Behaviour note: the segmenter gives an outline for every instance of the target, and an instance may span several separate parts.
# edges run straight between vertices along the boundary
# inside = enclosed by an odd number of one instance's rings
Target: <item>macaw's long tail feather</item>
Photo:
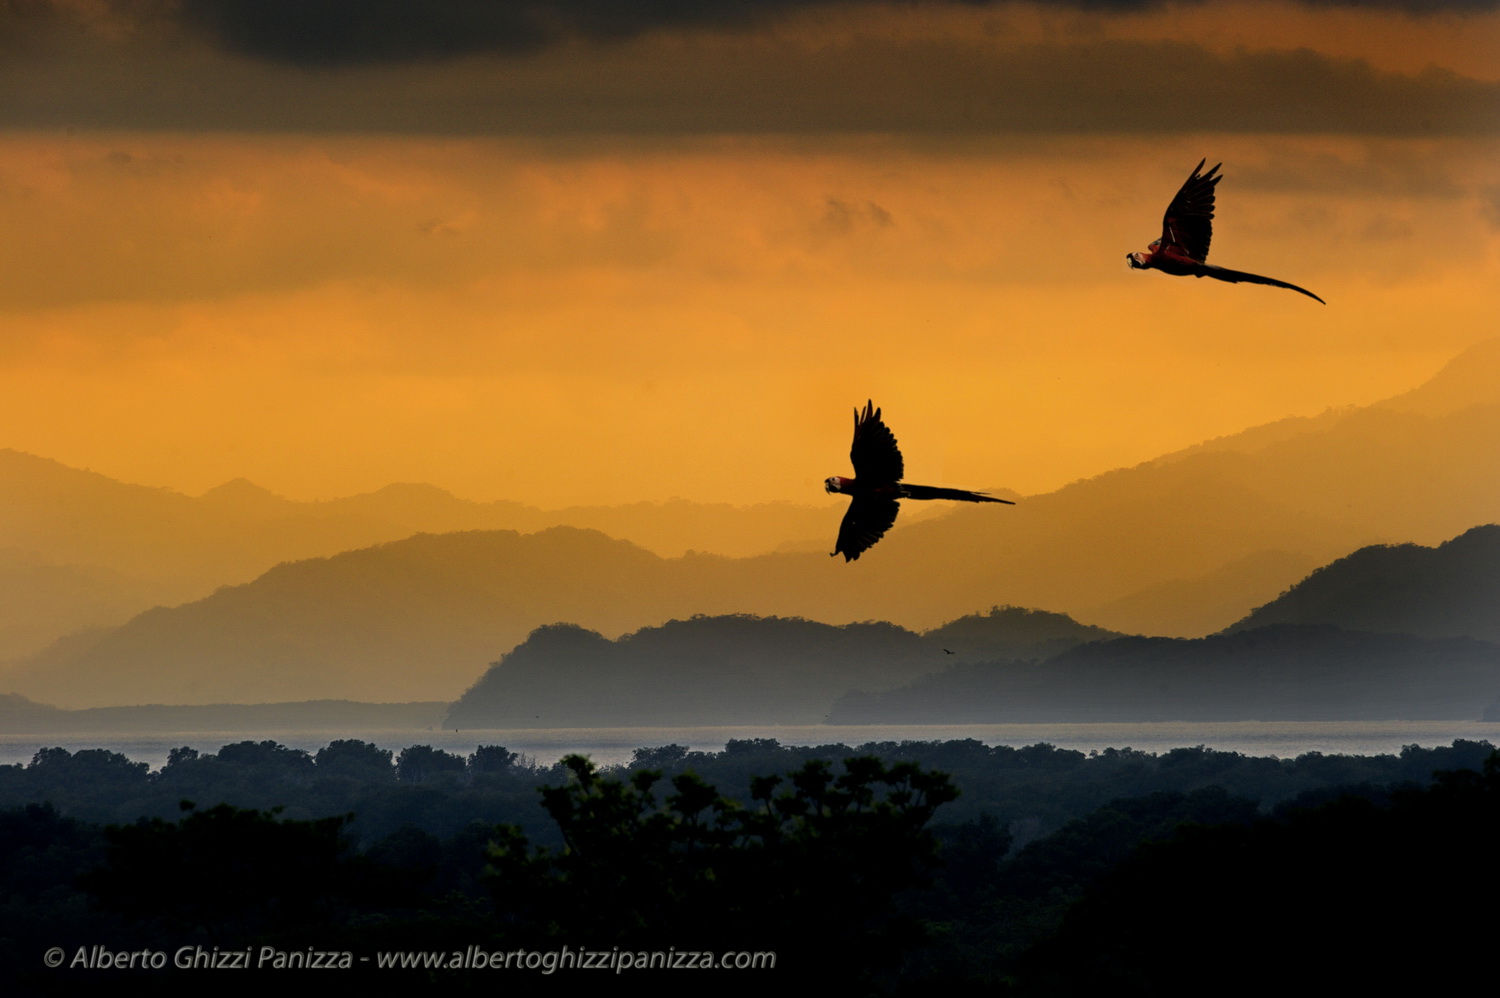
[[[1315,294],[1305,289],[1290,283],[1258,275],[1228,269],[1208,264],[1203,264],[1204,271],[1198,276],[1206,276],[1230,283],[1249,282],[1293,290],[1312,298],[1326,305],[1325,301]]]
[[[942,499],[972,502],[996,502],[1014,505],[1014,501],[997,498],[981,493],[959,489],[925,486],[902,483],[899,487],[901,498],[921,500]]]

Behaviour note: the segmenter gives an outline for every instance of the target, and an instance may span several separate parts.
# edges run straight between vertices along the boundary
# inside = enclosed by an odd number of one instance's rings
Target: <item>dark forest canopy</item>
[[[444,839],[458,834],[472,822],[516,824],[535,836],[550,834],[535,787],[568,780],[570,772],[560,763],[544,763],[496,745],[481,745],[466,756],[419,744],[393,751],[356,739],[338,739],[312,753],[267,740],[234,742],[211,754],[184,747],[172,751],[160,771],[105,749],[42,748],[28,765],[0,766],[0,807],[49,802],[66,815],[96,822],[175,817],[181,800],[257,809],[284,808],[288,817],[310,819],[356,813],[346,832],[365,847],[409,826]],[[753,776],[794,769],[816,759],[832,763],[854,755],[872,755],[889,763],[914,762],[950,773],[964,794],[941,811],[943,821],[966,821],[987,812],[1011,826],[1022,842],[1053,830],[1117,796],[1192,791],[1216,785],[1265,809],[1305,793],[1342,785],[1426,782],[1435,770],[1477,768],[1493,747],[1488,741],[1456,741],[1449,747],[1408,746],[1398,755],[1327,755],[1313,751],[1291,759],[1257,757],[1198,746],[1153,753],[1120,747],[1089,754],[1044,743],[1024,747],[988,746],[976,740],[871,742],[858,745],[788,746],[769,738],[730,740],[721,752],[703,752],[680,745],[638,747],[631,764],[608,770],[620,774],[652,768],[672,776],[691,771],[732,794],[743,793]]]
[[[1403,750],[1399,756],[1256,759],[1196,747],[1155,754],[1113,749],[1089,756],[1045,745],[992,749],[972,741],[791,750],[770,739],[746,739],[709,754],[674,745],[638,749],[634,765],[602,771],[576,755],[543,770],[494,745],[464,758],[420,745],[395,753],[358,741],[335,742],[313,755],[268,742],[240,742],[207,756],[180,749],[158,774],[107,751],[42,750],[30,766],[6,769],[61,785],[166,783],[217,768],[257,775],[284,793],[330,779],[417,793],[424,810],[449,797],[471,808],[484,781],[527,783],[529,807],[548,816],[551,844],[536,846],[517,826],[474,821],[448,837],[408,825],[358,848],[351,814],[304,818],[287,809],[177,803],[171,815],[101,825],[64,814],[51,804],[0,805],[0,910],[8,913],[0,943],[0,978],[27,991],[104,985],[98,972],[44,970],[36,956],[47,947],[149,949],[168,937],[187,946],[304,951],[309,943],[353,957],[399,949],[447,952],[586,947],[613,950],[734,946],[776,955],[775,966],[714,979],[719,994],[758,993],[796,979],[835,993],[926,993],[959,987],[1003,994],[1165,994],[1219,975],[1221,942],[1248,953],[1294,946],[1306,979],[1436,981],[1476,972],[1483,920],[1408,920],[1403,913],[1454,910],[1497,886],[1487,850],[1500,828],[1500,758],[1486,742]],[[993,794],[1007,773],[1044,795],[1077,793],[1079,775],[1093,769],[1103,800],[1022,847],[1025,829]],[[473,987],[484,977],[453,968],[378,978],[423,993]],[[1299,793],[1274,807],[1243,792],[1254,773]],[[226,994],[265,993],[259,978],[225,979]],[[956,806],[972,793],[986,809],[961,821]],[[141,973],[170,990],[185,983],[166,971]],[[1318,920],[1289,935],[1282,926],[1304,911]],[[922,755],[968,775],[961,781],[910,756]],[[510,982],[522,994],[545,982],[540,973]],[[681,978],[651,978],[676,994]],[[1143,790],[1153,779],[1179,788]],[[1286,974],[1282,962],[1254,972]]]

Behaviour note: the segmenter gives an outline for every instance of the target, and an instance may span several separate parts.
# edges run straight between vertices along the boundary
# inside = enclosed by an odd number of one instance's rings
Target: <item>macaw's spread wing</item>
[[[1222,164],[1218,164],[1204,175],[1199,172],[1207,160],[1202,160],[1176,194],[1165,213],[1161,240],[1163,249],[1172,246],[1193,260],[1204,262],[1209,252],[1215,203],[1215,186],[1222,178],[1216,174]]]
[[[1223,268],[1212,265],[1206,265],[1203,275],[1230,283],[1237,283],[1244,282],[1261,284],[1293,290],[1326,304],[1326,302],[1314,293],[1293,284],[1264,276]]]
[[[880,412],[868,401],[863,413],[855,410],[855,424],[850,456],[856,478],[871,485],[897,483],[904,475],[903,460],[894,435],[882,421]]]
[[[899,503],[894,499],[882,496],[863,495],[854,497],[840,525],[835,554],[843,553],[846,562],[858,559],[862,553],[872,546],[892,527],[899,511]]]

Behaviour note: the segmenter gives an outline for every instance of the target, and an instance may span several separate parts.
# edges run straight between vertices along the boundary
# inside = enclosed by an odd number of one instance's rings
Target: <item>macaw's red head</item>
[[[831,476],[825,480],[825,489],[828,493],[837,494],[845,492],[845,487],[851,480],[838,476]]]
[[[1131,269],[1148,269],[1148,257],[1158,252],[1161,247],[1161,240],[1156,240],[1149,245],[1146,253],[1127,253],[1127,261]]]

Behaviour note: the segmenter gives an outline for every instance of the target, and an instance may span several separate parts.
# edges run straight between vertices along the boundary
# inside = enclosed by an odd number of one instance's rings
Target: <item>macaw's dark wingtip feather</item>
[[[1264,283],[1298,292],[1317,301],[1322,304],[1326,305],[1327,303],[1317,295],[1312,292],[1293,284],[1272,279],[1265,279]]]

